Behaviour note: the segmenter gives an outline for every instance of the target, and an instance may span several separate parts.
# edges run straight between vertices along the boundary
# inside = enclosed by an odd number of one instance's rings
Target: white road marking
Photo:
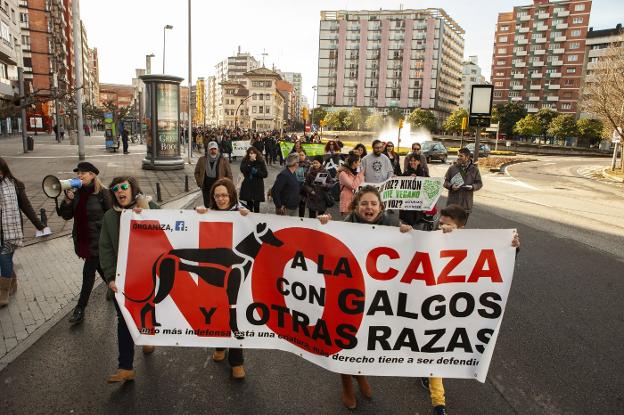
[[[548,162],[550,163],[544,163],[540,165],[542,166],[554,165],[557,163],[553,162]]]
[[[529,184],[523,182],[517,179],[510,175],[501,176],[497,175],[489,175],[485,177],[487,177],[494,180],[499,182],[508,184],[533,190],[540,191],[540,189]]]

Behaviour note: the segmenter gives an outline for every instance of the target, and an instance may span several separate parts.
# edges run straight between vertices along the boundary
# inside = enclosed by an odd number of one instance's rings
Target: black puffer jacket
[[[89,252],[92,257],[99,257],[99,241],[102,224],[102,220],[105,212],[111,208],[108,189],[103,188],[97,193],[87,194],[82,187],[76,192],[72,202],[66,202],[64,199],[59,208],[61,216],[64,220],[69,220],[74,218],[74,214],[81,196],[85,195],[89,198],[86,205],[87,215],[87,222],[89,233]],[[77,231],[78,225],[74,219],[72,234],[76,254],[78,255],[78,238]]]

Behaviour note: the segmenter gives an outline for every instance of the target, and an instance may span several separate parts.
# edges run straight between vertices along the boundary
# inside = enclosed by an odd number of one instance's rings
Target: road
[[[537,162],[516,165],[509,169],[510,176],[484,175],[485,188],[477,193],[475,210],[468,225],[473,228],[518,228],[522,242],[509,300],[486,384],[465,380],[445,380],[449,414],[557,414],[624,413],[624,347],[624,310],[622,306],[624,253],[622,249],[622,186],[589,180],[577,171],[603,162],[595,159],[540,158]],[[159,348],[152,356],[144,357],[137,348],[136,363],[137,381],[122,386],[105,384],[105,378],[116,368],[115,322],[113,305],[104,301],[102,286],[95,291],[85,324],[72,329],[63,320],[0,373],[0,414],[76,413],[194,414],[199,413],[262,414],[347,414],[339,399],[339,377],[285,352],[254,350],[246,352],[247,379],[240,384],[230,379],[227,365],[211,362],[209,349]],[[427,414],[431,411],[427,394],[418,387],[415,378],[377,377],[371,379],[375,397],[370,402],[359,399],[358,414]],[[433,164],[432,171],[442,175],[448,166]]]

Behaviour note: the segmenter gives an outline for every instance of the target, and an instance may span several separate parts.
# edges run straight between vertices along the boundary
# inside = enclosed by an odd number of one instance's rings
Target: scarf
[[[21,218],[16,190],[14,180],[7,178],[0,179],[0,213],[1,219],[0,226],[1,230],[0,234],[2,241],[3,251],[8,247],[12,253],[18,247],[22,245],[23,233],[21,223]]]
[[[74,220],[76,225],[77,247],[77,253],[80,258],[86,259],[90,258],[90,232],[89,228],[87,206],[88,200],[93,193],[95,188],[94,184],[91,184],[83,187],[78,192],[78,202],[75,209],[74,216]]]
[[[219,161],[219,155],[218,155],[213,158],[212,156],[208,155],[206,157],[206,164],[205,173],[206,177],[211,178],[217,178],[217,172]]]

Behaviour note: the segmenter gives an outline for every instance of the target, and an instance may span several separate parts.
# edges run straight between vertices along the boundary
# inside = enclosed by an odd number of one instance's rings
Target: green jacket
[[[116,278],[117,259],[118,255],[120,219],[121,212],[114,209],[109,209],[104,215],[102,221],[102,225],[99,242],[99,257],[100,265],[104,273],[104,278],[108,284]],[[161,209],[156,203],[150,201],[149,204],[150,209]]]

